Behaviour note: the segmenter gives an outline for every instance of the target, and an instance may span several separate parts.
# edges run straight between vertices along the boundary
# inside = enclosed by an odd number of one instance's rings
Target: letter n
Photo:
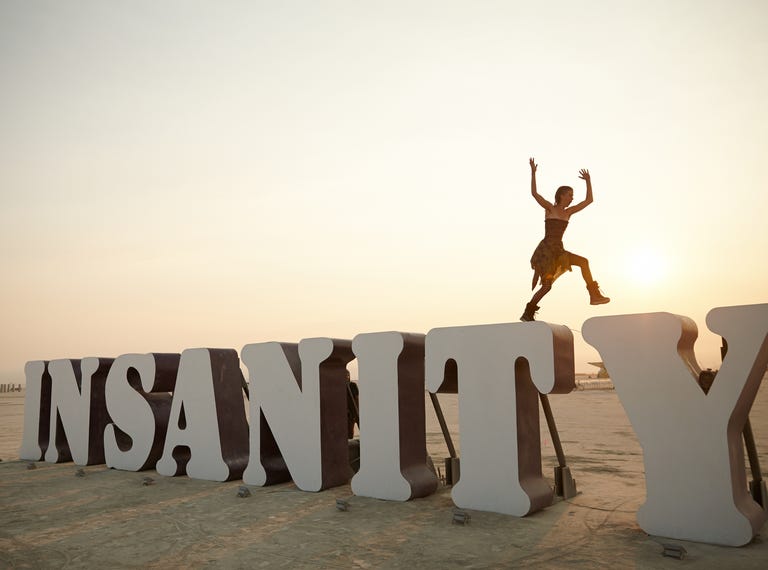
[[[302,339],[298,345],[274,342],[251,344],[244,347],[241,353],[249,372],[250,382],[250,455],[252,459],[243,476],[244,483],[256,485],[268,485],[292,479],[299,488],[306,491],[318,491],[347,483],[352,475],[348,454],[347,425],[346,366],[353,358],[350,341],[325,338]]]
[[[50,428],[49,444],[45,456],[45,461],[55,463],[73,461],[79,465],[103,464],[105,460],[103,442],[103,435],[106,424],[110,421],[105,402],[105,387],[106,377],[113,360],[105,358],[85,358],[81,360],[62,359],[50,361],[48,368],[51,378]]]

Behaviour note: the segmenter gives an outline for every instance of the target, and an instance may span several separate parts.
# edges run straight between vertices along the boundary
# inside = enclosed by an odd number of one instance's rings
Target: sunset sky
[[[563,276],[542,303],[538,319],[574,328],[577,372],[597,371],[586,363],[601,358],[577,333],[590,316],[669,310],[693,318],[699,326],[698,357],[703,367],[719,367],[718,338],[708,332],[703,318],[712,307],[768,302],[768,169],[768,2],[761,0],[513,1],[489,0],[60,1],[0,0],[0,245],[2,249],[0,382],[21,382],[26,360],[118,355],[131,352],[175,352],[194,347],[242,348],[244,344],[392,330],[425,333],[435,327],[516,322],[531,294],[530,254],[543,236],[543,211],[530,196],[528,157],[539,162],[539,191],[551,200],[558,185],[573,185],[578,202],[585,193],[578,169],[591,171],[596,202],[572,218],[564,240],[566,248],[589,258],[595,277],[612,303],[593,308],[578,271]]]

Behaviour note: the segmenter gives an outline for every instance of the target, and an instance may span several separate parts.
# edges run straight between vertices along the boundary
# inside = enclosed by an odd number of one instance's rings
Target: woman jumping
[[[575,213],[580,211],[593,202],[591,179],[588,169],[579,170],[579,178],[585,180],[587,188],[585,200],[571,207],[573,199],[573,188],[566,186],[560,186],[555,193],[555,204],[548,202],[537,192],[536,179],[537,166],[532,157],[529,161],[531,169],[531,193],[540,206],[545,209],[545,236],[535,250],[530,261],[534,272],[532,290],[539,282],[542,286],[534,294],[520,319],[522,321],[533,321],[540,301],[551,289],[555,280],[574,265],[580,268],[590,296],[590,304],[595,305],[608,303],[611,299],[602,295],[597,282],[593,280],[587,259],[565,250],[562,241],[562,237],[568,225],[569,218]]]

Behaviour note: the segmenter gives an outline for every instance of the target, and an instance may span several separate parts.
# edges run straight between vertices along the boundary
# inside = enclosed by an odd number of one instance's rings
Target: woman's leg
[[[594,281],[591,273],[588,260],[584,257],[571,253],[570,258],[571,264],[579,267],[581,271],[583,278],[588,286]]]
[[[590,304],[597,305],[608,303],[611,298],[606,297],[601,293],[597,282],[593,278],[589,266],[589,261],[585,258],[571,253],[570,256],[571,264],[579,267],[586,284],[590,297]]]
[[[520,318],[521,321],[534,321],[536,312],[539,308],[536,304],[552,289],[552,280],[548,281],[542,281],[542,284],[538,291],[534,294],[530,302],[526,306],[523,314]]]
[[[531,299],[530,303],[537,306],[541,299],[551,290],[552,286],[552,281],[543,281],[541,287],[536,292]]]

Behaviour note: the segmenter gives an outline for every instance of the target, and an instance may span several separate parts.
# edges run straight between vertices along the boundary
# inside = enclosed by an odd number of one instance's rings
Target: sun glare
[[[657,251],[650,247],[640,247],[627,259],[628,267],[628,273],[634,283],[647,286],[655,285],[662,281],[666,273],[666,264],[662,255]]]

